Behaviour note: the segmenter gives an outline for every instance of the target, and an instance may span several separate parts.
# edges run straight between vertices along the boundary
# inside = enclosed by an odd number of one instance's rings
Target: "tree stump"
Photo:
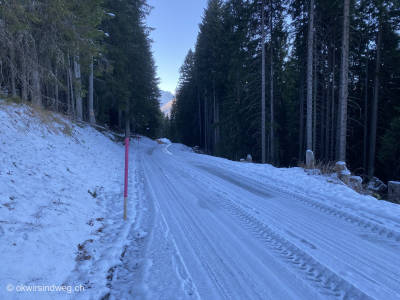
[[[344,171],[341,171],[339,178],[341,181],[347,185],[349,184],[350,176],[351,176],[351,172],[347,170],[342,170]]]
[[[347,170],[346,165],[346,163],[342,161],[338,161],[337,163],[336,161],[335,168],[335,172],[339,173],[338,174],[338,176],[342,173],[340,172]]]
[[[347,185],[349,184],[349,182],[351,174],[346,167],[346,163],[342,161],[338,161],[335,165],[335,170],[337,173],[338,177],[341,181]]]
[[[246,158],[246,162],[252,163],[252,157],[249,153]]]
[[[349,184],[355,191],[360,192],[362,188],[362,178],[358,176],[350,176]]]
[[[306,153],[306,168],[309,169],[313,169],[314,167],[314,158],[313,151],[311,150],[307,150]]]

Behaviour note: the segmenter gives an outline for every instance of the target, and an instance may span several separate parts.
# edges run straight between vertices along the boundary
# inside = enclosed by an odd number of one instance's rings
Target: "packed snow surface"
[[[25,106],[0,104],[0,299],[303,299],[400,299],[400,206],[358,194],[333,177],[316,176],[299,168],[280,169],[267,165],[241,163],[194,153],[181,144],[159,144],[146,138],[130,147],[128,221],[122,219],[123,205],[124,146],[108,133],[101,133],[85,125],[75,124],[59,117],[49,116]],[[26,291],[34,286],[38,288],[53,287],[52,291]],[[65,286],[65,292],[53,290]]]

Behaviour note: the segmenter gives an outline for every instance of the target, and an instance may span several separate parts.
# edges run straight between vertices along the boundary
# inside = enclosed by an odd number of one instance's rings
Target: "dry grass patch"
[[[306,172],[308,172],[314,175],[330,175],[334,173],[335,173],[335,162],[327,162],[324,160],[318,160],[314,162],[314,168],[312,169],[307,169],[305,162],[299,161],[298,162],[298,166],[304,170]]]
[[[45,125],[49,133],[53,133],[58,134],[63,133],[70,136],[72,135],[72,130],[71,126],[68,121],[66,121],[64,116],[58,113],[39,107],[32,105],[32,103],[24,101],[19,97],[5,96],[0,96],[2,98],[6,101],[2,105],[8,106],[10,105],[25,106],[26,115],[36,119],[39,119],[41,123]],[[23,117],[22,113],[18,111],[13,112],[19,117]],[[16,117],[8,110],[5,111],[10,115],[11,119]],[[59,124],[64,129],[59,129],[55,124]],[[25,125],[29,126],[29,122]]]

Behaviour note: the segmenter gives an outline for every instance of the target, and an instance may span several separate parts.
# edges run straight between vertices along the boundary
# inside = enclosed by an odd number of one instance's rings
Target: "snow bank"
[[[122,220],[124,148],[93,128],[83,124],[74,124],[63,117],[46,111],[37,110],[25,105],[7,104],[0,102],[0,289],[0,294],[11,299],[30,299],[79,298],[88,299],[90,294],[97,298],[106,293],[106,278],[108,269],[119,262],[129,227],[135,220],[135,190],[133,186],[135,164],[131,161],[130,171],[132,175],[129,197],[128,222]],[[64,284],[64,292],[38,292],[39,287],[43,290],[49,286],[53,291]],[[36,285],[36,292],[22,292],[22,290]],[[79,286],[81,291],[75,293],[74,286]]]
[[[162,142],[167,144],[171,144],[171,141],[169,139],[165,138],[159,138],[161,139],[156,139]]]

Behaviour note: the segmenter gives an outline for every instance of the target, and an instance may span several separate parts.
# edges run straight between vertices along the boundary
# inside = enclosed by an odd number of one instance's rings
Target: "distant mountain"
[[[162,91],[161,89],[161,96],[159,97],[160,103],[160,107],[162,107],[169,102],[174,98],[174,96],[171,92],[167,91]]]
[[[175,98],[171,100],[165,104],[161,107],[161,111],[166,115],[170,117],[173,101],[175,100],[175,99]]]

